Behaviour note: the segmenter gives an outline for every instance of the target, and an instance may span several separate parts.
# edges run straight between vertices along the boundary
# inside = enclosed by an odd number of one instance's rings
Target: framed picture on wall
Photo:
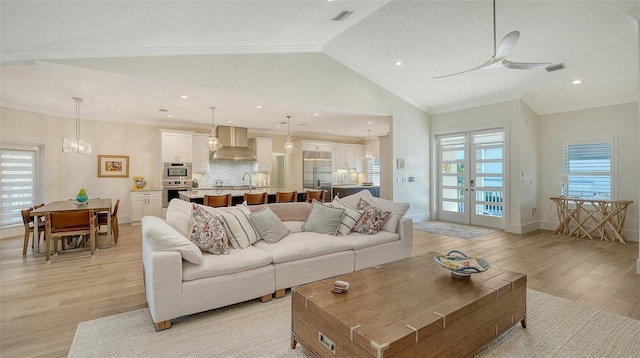
[[[129,178],[129,156],[111,155],[98,155],[98,177],[125,178]]]

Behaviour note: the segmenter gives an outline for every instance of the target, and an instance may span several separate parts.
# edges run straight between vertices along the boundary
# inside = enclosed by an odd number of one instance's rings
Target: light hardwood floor
[[[121,225],[119,243],[111,248],[99,250],[94,260],[90,259],[88,251],[54,256],[50,265],[45,265],[43,257],[33,258],[30,251],[26,259],[21,258],[22,237],[0,240],[0,309],[1,319],[0,342],[0,356],[4,358],[15,357],[66,357],[74,336],[77,325],[81,322],[146,307],[142,275],[140,226]],[[635,263],[638,253],[638,243],[621,244],[558,236],[546,231],[525,235],[515,235],[502,232],[475,239],[464,240],[414,230],[414,255],[435,251],[443,254],[452,249],[460,249],[470,255],[487,259],[493,266],[528,274],[528,287],[595,307],[640,320],[640,275],[635,275]]]

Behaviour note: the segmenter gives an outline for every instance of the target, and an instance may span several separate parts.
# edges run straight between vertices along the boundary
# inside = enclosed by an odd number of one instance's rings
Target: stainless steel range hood
[[[248,148],[247,128],[224,126],[218,126],[216,129],[216,135],[223,146],[211,155],[210,154],[210,159],[217,160],[242,161],[256,161],[256,157],[250,148]]]

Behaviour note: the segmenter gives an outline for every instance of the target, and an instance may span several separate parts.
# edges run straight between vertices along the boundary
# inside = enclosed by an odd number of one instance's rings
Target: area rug
[[[252,357],[310,357],[300,344],[295,350],[290,349],[290,294],[283,298],[264,303],[255,300],[182,318],[173,324],[172,328],[159,332],[155,331],[148,310],[143,309],[80,323],[69,353],[69,357]],[[529,289],[527,293],[527,329],[523,329],[519,324],[505,333],[494,342],[479,353],[478,357],[631,357],[640,352],[640,321],[581,305],[574,302]]]
[[[441,221],[422,221],[414,224],[414,229],[432,233],[464,239],[471,239],[477,237],[483,236],[497,232],[497,230],[482,227],[467,225],[452,223]]]

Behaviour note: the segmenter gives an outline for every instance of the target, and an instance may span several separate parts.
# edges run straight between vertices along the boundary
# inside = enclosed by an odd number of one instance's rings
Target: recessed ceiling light
[[[263,107],[260,105],[256,105],[255,108],[260,109]]]
[[[397,66],[402,66],[402,62],[400,61],[396,61],[395,64]]]
[[[572,84],[577,85],[577,84],[581,84],[582,82],[581,80],[577,79],[573,81],[572,80]]]
[[[327,130],[328,133],[331,133],[331,130]]]
[[[373,121],[369,121],[366,123],[370,124],[373,124]]]
[[[184,99],[188,99],[188,96],[184,95],[181,95],[180,98]]]
[[[314,113],[314,116],[318,116],[321,114],[317,113]]]
[[[276,125],[276,128],[280,128],[281,126],[280,125]]]
[[[232,123],[232,121],[230,120],[228,120],[227,123]]]
[[[173,116],[174,115],[170,114],[166,117],[172,118]]]

